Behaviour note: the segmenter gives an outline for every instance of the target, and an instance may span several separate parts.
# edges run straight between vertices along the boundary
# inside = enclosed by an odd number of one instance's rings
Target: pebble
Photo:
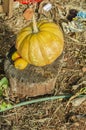
[[[77,98],[71,101],[72,105],[72,106],[76,107],[81,105],[83,101],[84,102],[86,100],[86,96],[78,98]]]

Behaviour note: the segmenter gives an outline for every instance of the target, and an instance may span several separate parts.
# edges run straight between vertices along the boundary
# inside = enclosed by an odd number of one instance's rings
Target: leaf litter
[[[73,94],[74,96],[69,99],[62,99],[50,101],[50,102],[46,101],[41,103],[33,104],[21,107],[16,109],[16,108],[7,112],[4,112],[0,114],[0,128],[3,130],[39,130],[45,129],[46,130],[69,130],[67,129],[74,130],[72,129],[81,130],[85,130],[86,126],[86,100],[82,101],[80,105],[76,106],[72,105],[72,102],[76,99],[76,95],[83,89],[84,90],[86,95],[86,83],[85,85],[86,79],[86,71],[83,71],[83,68],[86,68],[86,32],[85,28],[80,31],[72,31],[68,30],[68,34],[63,28],[63,24],[61,23],[65,23],[65,27],[68,29],[69,28],[66,26],[70,26],[68,19],[67,21],[67,16],[69,12],[70,9],[75,9],[79,11],[86,11],[86,2],[85,0],[79,1],[81,0],[71,0],[73,1],[68,0],[62,1],[64,0],[44,0],[38,4],[36,4],[36,19],[40,20],[41,19],[48,19],[60,24],[64,32],[65,44],[65,46],[62,59],[61,64],[57,77],[55,92],[51,95],[46,95],[43,97],[49,96],[53,96],[61,94]],[[11,46],[15,43],[16,35],[20,29],[28,24],[31,20],[28,21],[24,19],[23,14],[23,12],[29,7],[33,5],[21,5],[21,4],[15,9],[14,7],[14,10],[13,17],[9,19],[7,16],[3,15],[0,19],[0,79],[6,75],[4,73],[3,62],[5,59],[6,54]],[[51,3],[52,7],[49,11],[43,10],[43,7],[49,3]],[[22,102],[20,99],[14,99],[14,103],[17,103]],[[85,20],[82,21],[82,26],[86,27]],[[6,101],[10,101],[7,97]],[[73,21],[71,22],[75,22],[77,21]],[[1,103],[2,99],[0,99]],[[35,97],[38,98],[40,97]]]

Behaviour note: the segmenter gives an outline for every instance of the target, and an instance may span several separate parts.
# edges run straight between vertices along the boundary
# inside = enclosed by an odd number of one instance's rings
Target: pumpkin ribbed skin
[[[17,37],[16,46],[16,48],[21,57],[27,61],[27,62],[36,66],[43,66],[49,64],[51,64],[55,59],[56,61],[56,58],[60,56],[63,50],[64,44],[63,34],[59,26],[52,22],[45,21],[41,21],[37,23],[38,31],[39,32],[34,33],[33,30],[33,25],[31,24],[28,26],[22,29],[19,33]]]

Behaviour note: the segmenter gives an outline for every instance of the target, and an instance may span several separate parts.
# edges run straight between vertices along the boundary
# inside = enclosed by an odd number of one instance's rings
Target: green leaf
[[[12,106],[9,102],[9,104],[5,102],[2,102],[1,106],[0,104],[0,110],[5,110],[7,108],[11,108]]]
[[[1,88],[0,90],[0,96],[4,95],[3,94],[3,90]]]
[[[0,81],[0,87],[3,87],[5,90],[8,86],[8,79],[5,77],[3,77]]]
[[[7,108],[11,108],[13,106],[10,104],[11,103],[7,104]]]
[[[0,105],[0,109],[3,110],[6,108],[6,103],[4,102]]]
[[[2,96],[5,89],[6,90],[8,87],[8,79],[5,77],[3,77],[0,81],[0,96]]]

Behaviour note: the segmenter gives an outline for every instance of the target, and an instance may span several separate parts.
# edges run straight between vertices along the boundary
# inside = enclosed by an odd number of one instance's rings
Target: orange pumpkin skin
[[[37,23],[38,31],[37,33],[33,32],[33,25],[31,24],[28,26],[22,29],[17,36],[16,47],[17,50],[21,57],[24,59],[30,64],[37,66],[44,66],[50,64],[60,56],[63,51],[64,45],[64,41],[63,34],[59,26],[56,24],[52,22],[44,21],[40,21]]]

